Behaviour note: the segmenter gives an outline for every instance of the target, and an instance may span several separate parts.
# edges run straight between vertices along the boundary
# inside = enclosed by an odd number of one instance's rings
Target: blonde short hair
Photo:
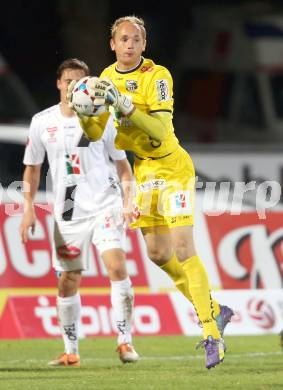
[[[143,39],[146,39],[146,30],[144,24],[144,20],[141,18],[137,17],[133,15],[134,16],[127,16],[121,17],[116,20],[111,27],[111,36],[113,39],[115,35],[118,27],[121,23],[126,22],[130,22],[134,24],[136,24],[140,27]]]

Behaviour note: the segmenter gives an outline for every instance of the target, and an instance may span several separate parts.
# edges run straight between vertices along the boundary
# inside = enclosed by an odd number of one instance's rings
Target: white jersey
[[[52,181],[54,198],[54,214],[56,220],[74,220],[97,215],[102,209],[113,207],[122,207],[121,192],[114,166],[110,162],[109,157],[113,160],[121,160],[126,158],[125,152],[115,148],[114,142],[116,131],[110,116],[101,139],[95,142],[91,142],[84,135],[77,116],[68,117],[63,116],[60,109],[60,103],[47,109],[35,115],[31,122],[29,133],[29,140],[25,150],[24,165],[37,165],[43,163],[46,151],[48,159]]]

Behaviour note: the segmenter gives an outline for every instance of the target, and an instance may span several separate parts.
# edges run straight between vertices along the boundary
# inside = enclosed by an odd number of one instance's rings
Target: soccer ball
[[[74,86],[71,97],[71,102],[75,111],[80,114],[86,116],[97,116],[108,110],[104,104],[94,105],[94,98],[91,97],[89,90],[88,81],[90,78],[90,76],[86,76],[78,81]]]

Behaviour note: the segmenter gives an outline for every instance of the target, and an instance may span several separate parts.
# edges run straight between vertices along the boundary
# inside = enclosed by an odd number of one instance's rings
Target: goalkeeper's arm
[[[114,84],[109,80],[103,79],[100,83],[100,88],[104,89],[105,97],[109,104],[113,105],[116,110],[121,112],[124,115],[130,117],[131,121],[140,129],[144,131],[147,134],[153,139],[161,143],[165,138],[171,121],[171,113],[164,112],[160,112],[152,114],[148,114],[141,111],[135,107],[130,98],[125,95],[121,94]],[[100,92],[99,88],[97,88],[98,95]]]
[[[150,136],[154,140],[161,142],[165,139],[171,120],[171,113],[155,113],[154,116],[150,114],[147,114],[141,111],[134,106],[130,98],[120,93],[113,83],[109,80],[105,79],[100,80],[96,78],[89,79],[89,85],[92,90],[93,99],[104,99],[106,103],[111,105],[118,111],[124,115],[130,117],[132,122],[140,129]],[[82,124],[83,128],[91,139],[96,134],[91,121],[90,122],[90,129],[87,129],[86,124]]]
[[[129,115],[131,120],[138,128],[142,130],[147,134],[153,139],[161,143],[165,138],[171,121],[171,113],[166,112],[162,112],[151,114],[147,114],[141,111],[135,107]]]
[[[83,130],[87,137],[91,139],[92,141],[96,141],[100,139],[102,136],[108,120],[110,115],[109,111],[105,112],[99,116],[85,117],[87,116],[79,116],[80,124]]]

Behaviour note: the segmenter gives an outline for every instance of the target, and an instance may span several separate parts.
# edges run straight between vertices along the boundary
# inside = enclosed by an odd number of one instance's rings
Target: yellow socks
[[[185,272],[183,268],[184,263],[180,263],[175,255],[173,255],[169,261],[165,264],[159,267],[164,271],[168,274],[168,275],[174,282],[179,291],[193,304],[193,300],[189,290],[189,286],[188,279]],[[212,302],[214,314],[215,318],[220,312],[220,308],[218,302],[213,299]]]
[[[192,298],[189,291],[188,284],[188,280],[186,275],[180,263],[175,255],[173,255],[169,261],[165,264],[159,267],[164,271],[168,274],[168,275],[174,282],[179,291],[191,302],[192,302]]]
[[[204,338],[205,339],[210,335],[217,340],[221,338],[215,318],[220,311],[218,303],[213,304],[212,298],[211,297],[208,279],[206,271],[199,257],[198,256],[194,256],[182,262],[182,267],[187,277],[188,281],[190,294],[192,298],[194,306],[197,312],[198,316],[203,328]],[[218,310],[214,313],[214,305]]]
[[[169,261],[160,267],[164,271],[165,271],[174,282],[179,291],[193,304],[196,310],[203,327],[205,340],[210,335],[217,339],[221,337],[215,321],[216,316],[220,313],[219,303],[211,298],[207,275],[206,271],[198,256],[194,256],[182,263],[180,263],[174,254]]]

